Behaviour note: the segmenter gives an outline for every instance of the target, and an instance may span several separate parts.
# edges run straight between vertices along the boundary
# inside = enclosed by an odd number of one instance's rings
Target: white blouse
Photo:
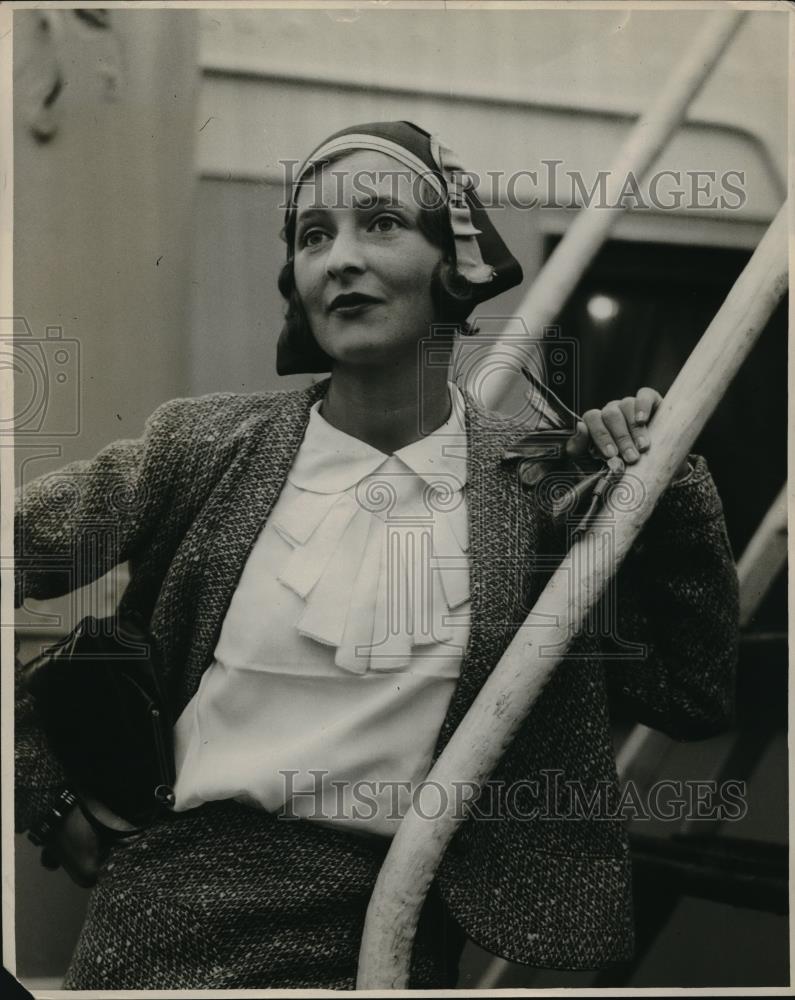
[[[459,671],[469,632],[469,573],[466,504],[466,439],[463,397],[454,383],[448,383],[453,410],[446,424],[390,456],[333,427],[320,415],[321,400],[312,407],[306,433],[279,497],[250,554],[224,620],[213,662],[174,727],[177,770],[175,809],[186,810],[207,801],[230,798],[286,816],[301,817],[390,837],[414,793],[425,815],[439,807],[432,788],[421,789]]]

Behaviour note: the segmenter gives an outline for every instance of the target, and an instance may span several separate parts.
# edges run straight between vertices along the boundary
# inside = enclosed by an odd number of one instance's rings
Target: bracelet
[[[33,825],[29,829],[27,835],[29,840],[37,847],[46,847],[63,824],[68,812],[77,802],[77,796],[70,788],[64,788],[60,793],[54,805],[50,807],[49,811]]]

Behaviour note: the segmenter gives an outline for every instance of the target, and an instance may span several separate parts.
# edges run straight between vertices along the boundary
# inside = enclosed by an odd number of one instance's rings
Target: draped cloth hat
[[[333,158],[358,150],[373,150],[390,156],[423,178],[438,196],[440,205],[446,203],[455,252],[455,266],[459,275],[469,283],[469,302],[472,307],[497,295],[520,283],[523,277],[522,267],[511,253],[493,225],[475,191],[472,178],[462,168],[459,157],[434,136],[408,121],[358,124],[334,133],[314,150],[298,170],[284,219],[286,231],[296,210],[297,193],[309,172]],[[277,371],[280,375],[330,371],[333,361],[318,345],[307,324],[285,323],[277,344]],[[294,248],[288,245],[288,262],[293,258]]]

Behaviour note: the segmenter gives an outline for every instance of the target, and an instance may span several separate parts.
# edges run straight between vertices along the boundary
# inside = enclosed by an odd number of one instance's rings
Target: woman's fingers
[[[606,458],[614,457],[620,452],[611,432],[606,425],[604,415],[610,404],[602,410],[596,409],[587,410],[583,416],[583,420],[586,426],[591,442],[596,451]]]
[[[566,451],[570,457],[578,458],[588,450],[594,455],[609,459],[619,455],[628,465],[638,461],[641,453],[649,449],[650,443],[647,425],[660,405],[662,397],[654,388],[644,387],[634,396],[627,396],[620,400],[614,400],[601,409],[595,408],[587,411],[579,422],[575,434],[567,441]]]
[[[646,426],[659,406],[662,396],[654,389],[645,386],[635,395],[612,401],[601,409],[591,409],[585,413],[576,433],[569,443],[569,455],[580,455],[589,445],[594,453],[608,459],[619,455],[628,465],[638,461],[641,453],[649,449],[650,441]],[[588,442],[583,438],[587,432]]]
[[[635,422],[640,425],[647,424],[660,404],[662,397],[658,391],[650,387],[645,387],[640,389],[634,398],[635,402]]]
[[[624,462],[633,463],[640,458],[632,432],[620,401],[612,401],[605,406],[601,412],[603,422]]]
[[[623,415],[625,423],[633,440],[635,448],[638,452],[643,452],[647,450],[649,446],[649,438],[645,425],[637,421],[636,408],[637,401],[636,397],[627,396],[618,405]]]
[[[645,452],[650,446],[650,441],[647,429],[647,425],[660,405],[662,397],[658,391],[650,387],[645,387],[640,389],[635,397],[627,397],[622,402],[625,414],[639,452]]]
[[[573,458],[577,458],[584,455],[590,442],[590,436],[585,423],[581,420],[578,420],[575,433],[566,441],[566,451],[569,456]]]
[[[663,397],[654,389],[646,387],[639,390],[636,396],[629,396],[611,402],[601,409],[589,409],[578,423],[576,433],[567,441],[566,450],[570,457],[577,458],[587,450],[606,459],[610,459],[620,455],[624,462],[631,465],[638,461],[641,453],[650,447],[647,425],[660,405]],[[690,470],[690,462],[685,458],[675,475],[675,480],[684,479]]]

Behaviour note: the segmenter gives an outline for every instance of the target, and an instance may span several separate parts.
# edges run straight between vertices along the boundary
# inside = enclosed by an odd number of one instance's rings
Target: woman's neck
[[[394,371],[388,370],[336,365],[332,374],[329,386],[320,408],[321,415],[329,424],[387,454],[391,454],[425,436],[443,424],[451,415],[451,402],[447,384],[449,375],[446,367],[425,368],[421,381],[416,370],[396,378]]]

